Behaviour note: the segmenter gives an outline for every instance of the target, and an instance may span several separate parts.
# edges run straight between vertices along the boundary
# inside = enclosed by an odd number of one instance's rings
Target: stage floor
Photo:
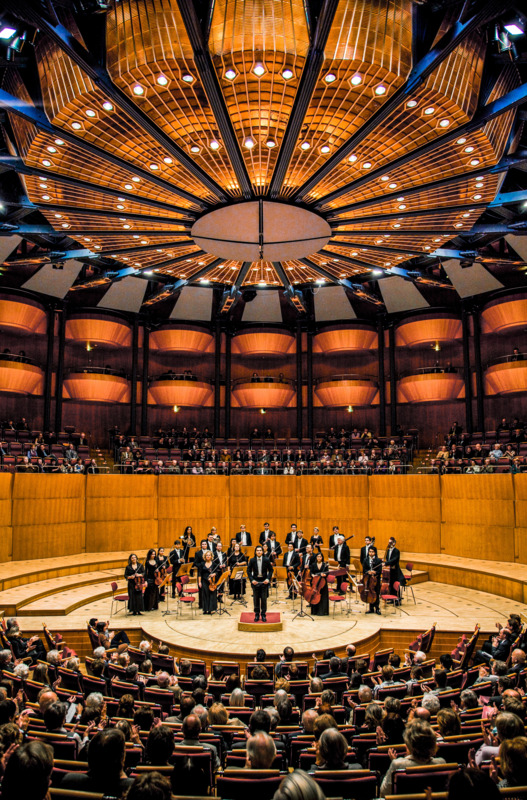
[[[362,603],[350,602],[348,616],[345,603],[328,617],[293,619],[300,606],[297,600],[294,612],[290,600],[274,606],[271,597],[268,609],[282,612],[283,630],[270,633],[238,630],[238,620],[244,608],[238,604],[225,603],[230,615],[206,617],[197,609],[194,617],[186,606],[181,617],[174,614],[163,616],[166,604],[161,604],[159,610],[137,617],[129,616],[121,610],[109,620],[112,629],[125,628],[131,632],[137,631],[142,637],[160,640],[189,655],[206,653],[209,658],[244,659],[253,656],[257,648],[263,647],[270,657],[278,656],[286,644],[292,646],[296,653],[310,656],[327,648],[342,648],[351,642],[356,644],[369,639],[381,630],[387,634],[382,641],[389,641],[392,631],[395,649],[401,653],[413,637],[412,633],[423,631],[436,622],[438,633],[448,632],[454,635],[471,632],[476,623],[480,623],[482,632],[495,630],[495,622],[505,620],[510,612],[527,614],[527,605],[486,592],[430,581],[414,585],[416,604],[408,596],[395,613],[391,605],[384,609],[381,602],[382,616],[365,614],[367,607]],[[72,631],[85,630],[86,622],[91,617],[109,619],[110,599],[104,598],[87,603],[64,616],[24,616],[20,618],[24,631],[41,630],[43,620],[55,631]]]

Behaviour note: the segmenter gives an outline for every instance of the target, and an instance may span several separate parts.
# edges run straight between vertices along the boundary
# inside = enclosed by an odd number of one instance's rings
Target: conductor
[[[253,588],[253,596],[255,620],[257,623],[261,617],[262,621],[266,623],[267,599],[269,586],[273,571],[271,563],[269,559],[263,555],[263,549],[260,544],[256,548],[254,557],[250,559],[248,567],[248,577]]]

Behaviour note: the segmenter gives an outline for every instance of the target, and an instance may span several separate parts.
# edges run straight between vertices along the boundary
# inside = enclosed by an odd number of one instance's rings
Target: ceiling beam
[[[282,263],[277,261],[272,263],[275,270],[284,287],[284,294],[289,303],[294,307],[297,312],[307,314],[307,306],[302,292],[295,288],[292,284],[283,267]]]
[[[70,133],[67,129],[56,126],[50,123],[44,112],[23,100],[15,97],[0,88],[0,108],[4,108],[32,124],[40,131],[61,139],[71,145],[79,148],[88,154],[99,158],[120,168],[131,172],[145,180],[198,206],[203,210],[210,208],[210,204],[197,198],[194,194],[172,184],[138,166],[108,152]],[[185,209],[185,213],[192,215],[197,212]]]
[[[95,85],[99,88],[140,128],[161,146],[182,166],[186,169],[221,202],[227,202],[228,196],[224,190],[202,169],[163,131],[119,88],[113,84],[107,71],[99,65],[93,57],[66,27],[55,21],[50,21],[26,0],[3,0],[3,6],[17,18],[32,25],[42,33],[48,36],[88,75]]]
[[[119,255],[132,255],[138,253],[143,254],[149,251],[159,249],[159,243],[148,245],[143,245],[135,247],[112,248],[112,252],[119,252]],[[193,242],[180,242],[163,243],[161,247],[172,250],[187,248],[193,246]],[[185,254],[185,258],[193,258],[196,256],[204,255],[204,251],[200,250],[196,250]],[[118,259],[118,257],[106,252],[102,254],[107,258],[114,258]]]
[[[45,209],[60,212],[66,214],[80,214],[88,216],[95,216],[99,215],[109,219],[121,219],[125,213],[126,220],[139,221],[146,223],[150,222],[172,224],[182,226],[189,231],[191,230],[191,224],[186,224],[186,221],[179,218],[170,218],[136,213],[132,213],[128,211],[111,211],[101,208],[83,208],[75,206],[65,206],[56,204],[52,204],[43,202],[31,204],[24,206],[29,210],[40,210]],[[11,205],[23,205],[14,203]]]
[[[252,186],[236,135],[224,98],[193,0],[177,0],[179,9],[193,50],[194,59],[202,85],[210,105],[212,112],[244,199],[251,199],[253,195]]]
[[[461,137],[465,137],[482,127],[493,119],[527,102],[527,83],[525,83],[485,106],[468,122],[437,138],[426,143],[420,147],[407,151],[401,156],[361,177],[356,179],[315,201],[318,208],[373,181],[379,179],[382,175],[425,157],[437,150],[455,141]],[[304,191],[298,198],[303,197],[308,193]]]
[[[294,196],[295,201],[303,200],[308,193],[342,161],[352,153],[354,149],[381,125],[402,103],[406,101],[427,78],[459,45],[471,32],[497,15],[504,8],[495,0],[480,4],[471,18],[464,22],[458,19],[423,58],[414,66],[405,82],[385,102],[331,157],[298,189]]]
[[[270,184],[269,193],[272,200],[280,194],[303,123],[324,62],[324,52],[331,27],[338,5],[338,0],[326,0],[321,8],[310,45],[289,119],[280,148]]]
[[[404,248],[397,248],[380,245],[376,245],[354,242],[339,242],[339,245],[351,248],[363,248],[368,250],[398,254],[407,256],[410,254],[419,256],[423,255],[422,251],[412,249],[411,247],[406,249]]]
[[[225,290],[222,295],[220,306],[220,314],[225,314],[233,309],[241,297],[241,293],[240,289],[253,262],[243,262],[243,263],[233,284],[230,288]]]
[[[427,209],[403,210],[389,213],[379,212],[380,213],[361,217],[355,217],[331,222],[332,233],[341,235],[347,232],[341,231],[338,228],[342,225],[348,225],[361,224],[365,222],[381,222],[385,220],[400,219],[422,216],[436,216],[445,213],[454,213],[466,211],[469,209],[478,209],[485,210],[491,203],[474,202],[471,204],[466,204],[442,206]]]
[[[376,229],[368,229],[365,231],[350,231],[348,235],[383,236],[388,232],[392,238],[398,237],[419,238],[426,236],[447,236],[452,237],[484,235],[502,235],[511,234],[522,235],[527,233],[522,223],[508,225],[504,224],[489,224],[484,223],[478,224],[467,230],[463,231],[459,229],[445,229],[435,228],[403,230],[390,228],[389,230]],[[333,239],[328,243],[338,246],[339,242]],[[338,232],[338,236],[345,235],[345,232]]]

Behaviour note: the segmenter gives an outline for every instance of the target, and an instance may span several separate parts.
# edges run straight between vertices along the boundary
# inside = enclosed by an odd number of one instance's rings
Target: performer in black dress
[[[329,615],[329,594],[328,590],[327,577],[329,570],[328,564],[324,562],[323,555],[319,552],[316,556],[316,561],[311,565],[310,570],[312,580],[316,576],[323,576],[323,582],[324,584],[320,590],[321,596],[320,601],[316,604],[311,604],[311,615],[325,616]]]
[[[211,550],[207,550],[203,561],[200,567],[198,578],[198,584],[202,593],[203,614],[208,615],[217,610],[217,590],[210,591],[210,583],[213,577],[217,576],[220,571],[217,566],[217,562],[214,564],[214,556]]]
[[[146,611],[157,610],[159,601],[159,591],[155,582],[158,563],[155,549],[151,548],[148,552],[145,561],[144,570],[145,568],[145,579],[147,584],[144,596],[144,605]]]
[[[195,546],[196,542],[195,538],[193,534],[191,526],[187,526],[181,539],[182,544],[184,551],[184,562],[189,562],[189,554],[190,548]]]
[[[235,542],[231,556],[229,558],[229,568],[232,569],[237,566],[241,566],[247,563],[247,559],[240,546],[240,542]],[[229,592],[233,597],[234,600],[240,600],[242,594],[245,594],[245,586],[246,582],[245,579],[239,580],[235,580],[229,579]]]
[[[133,613],[133,615],[140,615],[144,608],[143,597],[144,575],[144,569],[143,565],[139,563],[136,554],[132,553],[129,557],[127,565],[125,569],[124,576],[128,583],[128,611]]]
[[[165,555],[165,549],[162,547],[160,547],[157,552],[157,557],[159,576],[163,581],[167,573],[167,569],[169,565],[169,561],[168,556]],[[159,588],[159,596],[160,602],[164,602],[165,598],[166,584]]]
[[[318,527],[314,527],[313,531],[313,535],[311,536],[310,543],[313,548],[313,552],[317,551],[317,552],[321,553],[321,548],[323,545],[323,539],[321,535]]]
[[[180,545],[180,540],[175,540],[174,546],[169,555],[169,560],[172,567],[172,597],[176,597],[176,577],[182,563],[184,563],[184,552]]]

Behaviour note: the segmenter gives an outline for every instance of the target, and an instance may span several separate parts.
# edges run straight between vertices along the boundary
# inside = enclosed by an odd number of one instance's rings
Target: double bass
[[[301,584],[303,597],[310,605],[319,605],[321,598],[321,593],[326,584],[326,574],[320,574],[312,575],[310,569],[306,568],[302,576]]]

